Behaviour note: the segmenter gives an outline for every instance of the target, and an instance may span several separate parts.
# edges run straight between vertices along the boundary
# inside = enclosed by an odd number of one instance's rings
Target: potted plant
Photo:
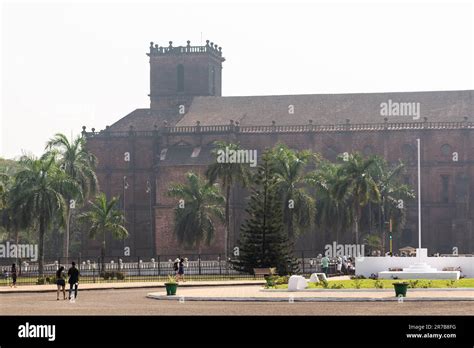
[[[178,284],[175,279],[171,276],[169,274],[168,279],[168,281],[164,284],[166,289],[167,294],[168,296],[172,295],[176,295],[176,292]]]
[[[403,296],[401,297],[406,297],[406,295],[409,284],[408,282],[395,282],[397,283],[393,283],[395,291],[395,295],[396,297]]]
[[[276,277],[272,275],[265,275],[264,277],[265,281],[266,279],[267,287],[273,287],[275,284],[275,279]]]

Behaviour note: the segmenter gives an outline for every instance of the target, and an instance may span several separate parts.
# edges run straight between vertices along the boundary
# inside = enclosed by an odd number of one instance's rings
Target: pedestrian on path
[[[342,258],[339,256],[337,256],[337,262],[336,260],[337,268],[337,273],[338,275],[342,274]]]
[[[11,270],[12,284],[9,286],[16,288],[17,276],[16,264],[14,263],[13,262]]]
[[[71,295],[74,287],[74,299],[78,298],[77,297],[78,289],[79,276],[79,272],[76,266],[75,262],[72,262],[72,267],[68,269],[68,274],[69,278],[68,283],[70,284],[69,295],[69,299],[71,299]]]
[[[60,266],[56,273],[57,294],[57,300],[59,300],[59,295],[61,290],[63,294],[63,300],[66,300],[65,287],[65,282],[64,267],[62,266]]]
[[[179,281],[179,265],[180,259],[178,258],[176,258],[173,264],[173,271],[174,269],[176,281]]]
[[[178,268],[178,274],[177,278],[182,281],[185,282],[184,275],[184,263],[185,261],[182,257],[179,261]]]
[[[322,272],[327,276],[328,276],[329,260],[329,258],[325,255],[321,260],[321,262]]]

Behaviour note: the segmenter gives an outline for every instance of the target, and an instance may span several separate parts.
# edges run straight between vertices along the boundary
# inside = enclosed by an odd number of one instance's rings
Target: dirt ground
[[[145,298],[149,292],[163,292],[162,288],[155,289],[97,290],[79,292],[76,303],[56,299],[56,293],[16,293],[0,295],[0,315],[474,315],[474,301],[466,301],[406,302],[402,303],[392,302],[341,302],[285,303],[231,302],[215,302],[183,301],[185,302],[156,300]]]

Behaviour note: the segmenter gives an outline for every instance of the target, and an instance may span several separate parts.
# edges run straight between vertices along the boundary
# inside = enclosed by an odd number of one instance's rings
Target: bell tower
[[[202,46],[191,46],[190,41],[187,41],[187,45],[174,47],[171,40],[167,47],[152,43],[151,41],[148,55],[150,63],[150,107],[153,111],[164,112],[177,109],[175,108],[179,105],[189,106],[194,96],[221,96],[222,76],[222,64],[225,60],[222,56],[222,48],[206,39],[206,45]]]

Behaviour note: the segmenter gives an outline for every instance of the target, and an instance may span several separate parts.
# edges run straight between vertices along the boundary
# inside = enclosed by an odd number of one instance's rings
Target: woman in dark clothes
[[[64,267],[62,266],[57,270],[56,274],[57,294],[57,300],[59,300],[59,294],[61,290],[63,293],[63,300],[66,300],[65,289],[65,280]]]
[[[13,262],[11,270],[12,282],[11,287],[15,287],[16,289],[17,275],[16,264],[14,263]]]
[[[179,264],[178,274],[178,278],[183,281],[185,281],[184,278],[184,260],[185,259],[181,258]]]

